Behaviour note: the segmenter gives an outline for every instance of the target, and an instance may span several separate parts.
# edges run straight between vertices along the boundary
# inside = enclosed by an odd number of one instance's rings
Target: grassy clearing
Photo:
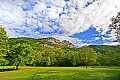
[[[16,70],[10,71],[0,72],[0,80],[120,80],[120,70],[119,68],[115,69],[117,68],[89,68],[87,69],[83,67],[21,67],[20,70]],[[9,68],[11,67],[6,67]]]

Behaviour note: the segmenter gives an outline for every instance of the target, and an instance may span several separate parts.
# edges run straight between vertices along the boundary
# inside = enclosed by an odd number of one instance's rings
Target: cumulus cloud
[[[95,37],[94,41],[99,40],[101,38],[99,37]]]
[[[110,43],[105,43],[102,45],[107,45],[114,46],[120,44],[117,42],[108,42]]]
[[[62,34],[62,37],[65,39],[69,40],[73,43],[77,45],[77,43],[82,44],[84,44],[80,39],[76,38],[75,39],[68,36],[72,36],[74,34],[83,32],[87,30],[92,26],[93,27],[102,35],[106,34],[106,33],[108,30],[108,26],[110,23],[110,17],[115,16],[118,11],[119,11],[120,7],[120,0],[67,0],[69,1],[61,0],[56,0],[58,1],[52,0],[0,0],[0,24],[6,27],[8,34],[9,37],[18,37],[25,36],[29,37],[40,38],[46,36],[53,36],[56,34]],[[99,40],[98,36],[97,38],[96,36],[95,40]],[[113,37],[113,35],[109,35],[112,37]],[[105,39],[105,37],[101,38],[104,39]]]

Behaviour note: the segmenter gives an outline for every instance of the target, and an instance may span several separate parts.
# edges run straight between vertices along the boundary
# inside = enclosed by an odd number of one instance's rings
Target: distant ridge
[[[106,52],[110,50],[119,50],[120,52],[120,46],[118,45],[114,46],[116,45],[89,45],[89,47],[94,49],[96,52],[100,52],[101,54]]]
[[[10,42],[16,43],[22,43],[35,44],[40,44],[38,45],[50,48],[66,48],[64,47],[71,48],[75,48],[75,46],[70,42],[66,40],[63,40],[62,42],[59,40],[52,37],[44,38],[37,39],[24,37],[21,37],[17,38],[9,38]],[[13,42],[13,41],[14,41],[15,42]]]

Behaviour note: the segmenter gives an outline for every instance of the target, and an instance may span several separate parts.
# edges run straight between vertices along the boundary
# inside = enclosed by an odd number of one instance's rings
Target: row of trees
[[[42,47],[38,48],[34,48],[29,45],[24,43],[22,44],[19,43],[19,44],[14,45],[11,49],[8,55],[8,60],[10,61],[9,65],[13,65],[14,64],[18,70],[18,66],[21,65],[38,66],[86,66],[87,69],[87,65],[97,65],[96,62],[98,53],[96,53],[93,49],[86,46],[83,47],[79,49],[67,49],[55,48],[57,49],[51,48]]]
[[[17,41],[12,40],[8,38],[7,38],[5,29],[1,27],[0,28],[0,65],[15,65],[17,70],[20,65],[35,66],[86,66],[86,69],[88,65],[93,66],[120,66],[120,50],[109,50],[103,53],[97,52],[88,46],[84,46],[80,48],[48,48],[35,43],[35,40],[31,39],[27,39],[19,40],[21,41],[14,39]]]
[[[95,61],[96,60],[96,56],[97,54],[91,49],[87,47],[87,46],[82,49],[82,48],[80,49],[81,53],[80,55],[79,51],[74,48],[72,49],[67,48],[65,49],[57,48],[53,48],[41,47],[38,43],[38,45],[29,44],[29,39],[28,41],[24,41],[24,40],[20,42],[15,43],[13,42],[10,43],[10,41],[7,37],[7,36],[6,32],[4,28],[0,27],[0,65],[15,65],[17,70],[18,68],[19,65],[24,65],[41,66],[73,66],[86,65],[86,67],[88,63],[92,61]]]
[[[59,49],[61,48],[55,49],[44,49],[43,51],[37,52],[35,54],[35,61],[34,65],[39,66],[43,65],[46,66],[76,66],[87,65],[85,66],[90,65],[92,65],[92,62],[96,62],[97,57],[97,53],[92,49],[86,46],[83,47],[83,48],[76,50],[78,49]]]

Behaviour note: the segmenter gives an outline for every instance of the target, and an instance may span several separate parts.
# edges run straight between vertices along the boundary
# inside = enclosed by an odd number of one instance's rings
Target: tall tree
[[[96,62],[97,57],[97,53],[91,48],[90,48],[87,46],[83,46],[81,49],[80,54],[81,52],[81,58],[84,63],[87,69],[88,64],[93,63],[91,62]]]
[[[8,42],[7,33],[4,27],[3,29],[1,25],[0,27],[0,62],[1,64],[0,65],[4,65],[7,61],[5,58],[7,54],[8,50]]]
[[[120,44],[120,12],[118,12],[116,17],[113,16],[111,20],[111,24],[109,25],[110,29],[115,31],[117,42],[119,42],[119,46]]]
[[[28,64],[32,59],[31,58],[33,57],[32,52],[33,54],[33,50],[31,46],[27,44],[17,44],[12,47],[9,55],[11,63],[15,65],[17,70],[18,68],[21,64]]]
[[[72,51],[67,51],[67,55],[68,63],[72,64],[67,66],[71,66],[72,65],[73,67],[76,66],[76,53],[75,52],[71,50]]]

